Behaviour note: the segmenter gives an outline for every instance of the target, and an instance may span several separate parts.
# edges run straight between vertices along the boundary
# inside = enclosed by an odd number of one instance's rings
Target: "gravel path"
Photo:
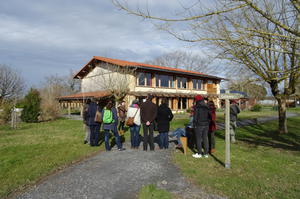
[[[172,149],[166,150],[157,150],[153,152],[145,152],[141,150],[136,150],[128,149],[128,143],[124,143],[127,150],[119,152],[115,149],[110,152],[104,152],[68,168],[57,174],[50,177],[40,184],[32,188],[27,192],[17,197],[20,199],[27,199],[31,198],[38,199],[67,199],[72,198],[85,199],[129,199],[136,198],[139,191],[143,185],[155,184],[159,187],[179,196],[178,198],[192,198],[215,199],[221,199],[221,197],[206,194],[204,191],[192,185],[180,174],[178,169],[171,163],[170,158]]]

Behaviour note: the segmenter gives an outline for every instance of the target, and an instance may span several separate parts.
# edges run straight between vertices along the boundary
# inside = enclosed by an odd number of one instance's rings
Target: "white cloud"
[[[178,41],[166,33],[156,30],[149,21],[143,21],[139,18],[120,11],[112,5],[110,1],[88,0],[53,0],[49,1],[31,0],[10,0],[10,1],[0,1],[0,58],[2,62],[7,63],[16,68],[22,68],[26,67],[26,72],[31,70],[40,75],[36,80],[28,79],[32,85],[43,78],[43,75],[59,71],[77,70],[94,55],[113,57],[133,61],[141,61],[148,60],[163,53],[178,49],[189,45]],[[173,10],[179,5],[177,0],[167,1],[155,0],[149,1],[151,7],[157,12],[161,12],[165,9]]]

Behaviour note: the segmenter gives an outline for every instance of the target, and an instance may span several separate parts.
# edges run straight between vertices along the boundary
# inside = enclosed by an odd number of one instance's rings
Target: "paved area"
[[[127,150],[120,152],[116,150],[101,153],[80,163],[74,165],[55,175],[51,176],[43,182],[24,193],[16,198],[21,199],[70,199],[68,198],[77,199],[129,199],[136,198],[139,191],[143,185],[155,184],[160,188],[167,190],[177,195],[181,198],[221,199],[221,197],[207,194],[202,190],[192,185],[180,174],[179,169],[174,166],[170,160],[170,156],[173,149],[165,150],[157,150],[153,152],[145,152],[141,150],[136,150],[128,149],[128,143],[125,143]]]

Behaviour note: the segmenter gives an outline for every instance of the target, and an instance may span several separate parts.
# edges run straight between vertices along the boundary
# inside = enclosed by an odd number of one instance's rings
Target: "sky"
[[[148,21],[121,11],[112,4],[110,0],[2,0],[0,3],[0,64],[6,64],[18,71],[25,81],[28,87],[38,87],[48,75],[68,75],[72,71],[78,71],[94,56],[101,56],[132,61],[141,62],[152,59],[162,54],[177,50],[188,50],[197,52],[200,49],[195,49],[187,44],[179,41],[166,33],[158,30],[154,27],[153,22]],[[176,11],[178,8],[178,0],[170,0],[166,1],[158,0],[147,1],[131,0],[133,4],[140,5],[146,2],[149,7],[153,10],[154,14],[164,15],[166,10]]]

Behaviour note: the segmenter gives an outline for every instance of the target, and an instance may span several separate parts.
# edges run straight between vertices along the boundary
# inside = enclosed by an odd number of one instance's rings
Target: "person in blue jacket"
[[[117,111],[112,100],[109,100],[106,106],[103,108],[102,113],[102,120],[104,132],[104,136],[105,146],[106,151],[110,151],[111,149],[109,143],[109,135],[111,131],[113,133],[115,137],[115,141],[117,145],[119,151],[121,151],[125,150],[122,146],[121,140],[117,129],[118,122],[118,118]]]

